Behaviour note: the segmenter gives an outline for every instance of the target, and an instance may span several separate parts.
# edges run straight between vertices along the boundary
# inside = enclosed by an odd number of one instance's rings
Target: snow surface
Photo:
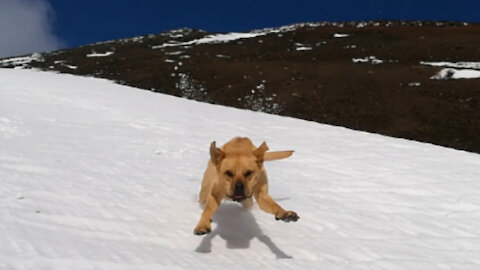
[[[463,69],[445,68],[440,71],[435,75],[430,78],[433,79],[440,80],[457,79],[473,79],[480,78],[480,70],[468,69]]]
[[[294,119],[206,104],[118,85],[105,80],[25,70],[0,70],[0,269],[289,269],[473,269],[480,268],[480,155],[441,147]],[[265,139],[272,150],[297,150],[291,158],[266,164],[270,180],[270,193],[285,209],[297,211],[301,218],[297,223],[282,223],[255,207],[251,212],[234,203],[223,203],[214,217],[213,232],[203,238],[192,234],[201,213],[196,197],[208,156],[209,143],[215,139],[219,145],[238,135],[249,136],[257,145]]]

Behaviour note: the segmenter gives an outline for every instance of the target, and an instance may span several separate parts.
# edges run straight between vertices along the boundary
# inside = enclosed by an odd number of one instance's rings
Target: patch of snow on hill
[[[175,85],[176,88],[181,92],[181,96],[186,98],[191,99],[207,102],[209,101],[207,91],[208,90],[204,87],[202,85],[187,74],[181,73],[179,73],[178,76],[179,77],[178,81]]]
[[[413,87],[417,87],[421,86],[421,83],[419,82],[411,82],[407,84],[408,86]]]
[[[312,50],[312,46],[308,44],[305,44],[299,43],[298,42],[294,44],[295,46],[295,50],[298,51],[307,51]]]
[[[114,52],[112,51],[108,51],[104,53],[91,52],[93,53],[91,53],[86,55],[86,57],[106,57],[114,54]]]
[[[347,45],[342,48],[344,49],[356,49],[357,47],[357,45],[353,44],[351,45]]]
[[[140,36],[129,38],[120,39],[97,42],[90,45],[94,45],[106,44],[115,43],[124,43],[122,44],[133,42],[139,43],[143,43],[144,41],[144,39],[154,38],[156,36],[152,34],[150,34],[145,36]]]
[[[184,46],[188,45],[205,44],[223,43],[241,39],[246,39],[255,37],[265,35],[265,33],[226,33],[228,34],[223,34],[209,35],[205,37],[185,42],[166,43],[161,45],[152,46],[152,49],[159,49],[169,47]]]
[[[152,49],[160,49],[169,47],[184,46],[199,44],[209,44],[222,43],[229,42],[242,39],[247,39],[266,35],[274,33],[279,33],[293,31],[299,28],[306,27],[317,27],[321,24],[315,23],[301,23],[299,24],[294,24],[280,27],[272,28],[267,28],[255,30],[248,32],[244,32],[240,33],[238,32],[226,33],[220,34],[208,35],[204,37],[185,42],[177,42],[173,40],[166,43],[160,45],[152,46]]]
[[[41,54],[37,53],[33,53],[33,54],[26,56],[16,57],[0,60],[0,66],[7,66],[5,67],[12,66],[25,66],[31,62],[34,61],[40,62],[44,61],[44,60]]]
[[[77,66],[64,64],[64,66],[70,69],[77,69],[78,67]]]
[[[457,79],[473,79],[480,78],[480,70],[468,69],[463,69],[445,68],[435,75],[430,78],[433,79],[440,80]]]
[[[350,34],[344,34],[336,33],[332,36],[335,38],[345,38],[351,36]]]
[[[360,58],[353,58],[352,61],[354,63],[364,63],[379,64],[384,63],[384,60],[381,60],[374,56],[366,56],[368,57]]]
[[[312,50],[312,47],[303,46],[301,47],[296,47],[296,51],[308,51]]]
[[[463,69],[463,68],[468,69],[480,69],[480,62],[435,62],[421,61],[420,64],[425,65],[440,67],[458,68]]]

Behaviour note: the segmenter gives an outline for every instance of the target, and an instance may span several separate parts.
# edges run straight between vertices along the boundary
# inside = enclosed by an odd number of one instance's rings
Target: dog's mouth
[[[253,196],[249,195],[251,196],[247,196],[244,194],[235,194],[231,195],[226,195],[234,201],[238,202],[242,202],[244,200],[248,198],[250,198]]]

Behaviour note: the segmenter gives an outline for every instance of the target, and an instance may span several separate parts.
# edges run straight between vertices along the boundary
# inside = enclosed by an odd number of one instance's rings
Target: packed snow
[[[439,80],[458,79],[473,79],[480,78],[480,70],[468,69],[459,69],[449,68],[445,68],[441,70],[437,73],[437,74],[431,77],[431,79]]]
[[[23,269],[275,269],[426,269],[480,269],[480,155],[406,140],[393,138],[289,118],[201,103],[114,84],[110,81],[28,70],[0,69],[0,269],[18,270]],[[192,234],[202,210],[196,200],[211,141],[216,140],[220,146],[234,136],[249,136],[258,146],[264,139],[272,150],[296,150],[292,158],[265,164],[270,180],[270,194],[286,209],[296,211],[302,219],[295,223],[282,223],[255,207],[249,212],[236,203],[223,203],[215,215],[212,233],[201,237]]]

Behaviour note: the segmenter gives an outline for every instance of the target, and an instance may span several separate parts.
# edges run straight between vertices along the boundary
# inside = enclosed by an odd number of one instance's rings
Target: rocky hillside
[[[210,33],[199,30],[180,29],[158,34],[92,44],[76,48],[0,60],[0,67],[24,67],[112,79],[118,83],[201,101],[283,115],[410,139],[476,152],[480,151],[480,24],[440,22],[383,22],[332,23],[307,23],[241,33]]]

